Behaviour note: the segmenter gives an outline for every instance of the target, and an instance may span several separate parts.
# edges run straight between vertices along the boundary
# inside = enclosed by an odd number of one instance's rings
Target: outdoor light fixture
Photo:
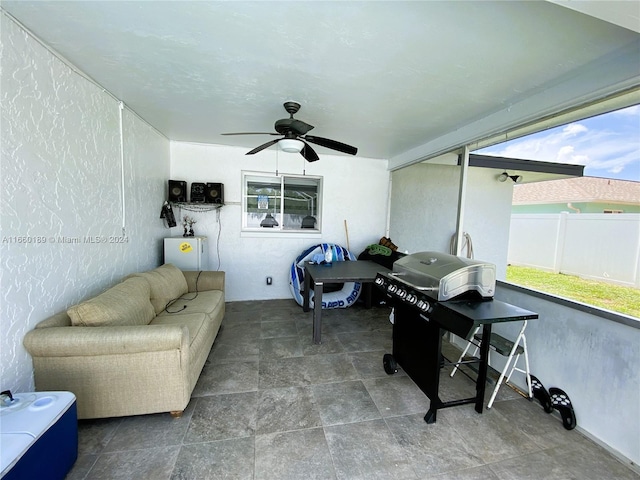
[[[515,183],[521,183],[523,179],[524,178],[520,175],[510,175],[505,171],[497,177],[498,181],[503,182],[504,182],[509,178]]]
[[[304,143],[297,139],[286,139],[286,138],[279,141],[278,144],[283,151],[290,153],[300,153],[304,147]]]
[[[274,226],[278,226],[279,224],[276,220],[272,215],[271,213],[267,213],[266,218],[261,221],[260,226],[262,227],[269,228],[273,228]]]

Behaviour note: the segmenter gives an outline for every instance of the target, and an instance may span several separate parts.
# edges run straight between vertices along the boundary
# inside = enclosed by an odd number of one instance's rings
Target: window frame
[[[248,171],[242,170],[241,175],[242,186],[241,219],[241,236],[270,237],[321,238],[322,230],[323,177],[318,175],[303,175],[278,172]],[[287,182],[291,184],[297,180],[302,180],[315,182],[317,189],[315,207],[310,211],[316,219],[315,228],[290,228],[285,225],[285,218],[286,212],[282,211],[285,204],[285,194]],[[254,181],[260,181],[263,178],[266,184],[271,183],[280,190],[278,196],[270,196],[269,202],[274,201],[273,209],[270,205],[267,210],[275,210],[271,212],[279,226],[270,227],[250,226],[248,222],[249,206],[249,182]]]

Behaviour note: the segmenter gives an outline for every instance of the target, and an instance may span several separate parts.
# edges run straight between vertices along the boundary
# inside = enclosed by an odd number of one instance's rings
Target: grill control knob
[[[393,293],[398,289],[397,285],[392,284],[388,286],[387,290],[389,293]]]
[[[430,309],[430,305],[427,301],[421,300],[419,300],[416,305],[420,310],[424,312],[428,312]]]
[[[400,299],[404,299],[406,297],[407,293],[406,291],[402,289],[398,289],[395,293]]]
[[[378,285],[382,285],[386,282],[385,281],[383,277],[377,277],[375,280],[375,284]]]
[[[412,305],[415,305],[417,302],[417,296],[414,294],[411,293],[407,295],[405,299],[406,302]]]

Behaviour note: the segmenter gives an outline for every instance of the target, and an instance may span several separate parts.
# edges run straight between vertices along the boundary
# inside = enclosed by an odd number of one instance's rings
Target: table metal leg
[[[314,282],[314,298],[313,321],[313,340],[314,344],[321,344],[321,318],[322,306],[323,282]]]
[[[311,282],[309,273],[307,271],[304,277],[304,281],[303,304],[303,310],[304,312],[308,312],[310,310],[309,306],[310,302],[310,284]]]
[[[480,355],[480,360],[477,380],[476,385],[476,397],[475,408],[476,412],[481,413],[483,412],[483,407],[489,358],[490,342],[489,340],[481,342]],[[491,338],[491,333],[492,327],[490,323],[483,324],[483,340]]]
[[[361,284],[363,291],[365,304],[365,308],[369,309],[370,308],[372,307],[372,282],[361,282]]]

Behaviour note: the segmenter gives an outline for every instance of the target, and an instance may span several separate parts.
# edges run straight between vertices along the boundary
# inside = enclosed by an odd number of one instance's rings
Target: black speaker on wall
[[[205,203],[205,191],[206,185],[203,183],[193,182],[191,185],[191,189],[190,202],[195,203]]]
[[[168,182],[169,186],[168,191],[169,191],[168,200],[171,202],[186,202],[187,200],[186,196],[187,186],[186,181],[169,180]]]
[[[221,183],[207,183],[205,190],[205,199],[206,203],[224,204],[224,185]]]

